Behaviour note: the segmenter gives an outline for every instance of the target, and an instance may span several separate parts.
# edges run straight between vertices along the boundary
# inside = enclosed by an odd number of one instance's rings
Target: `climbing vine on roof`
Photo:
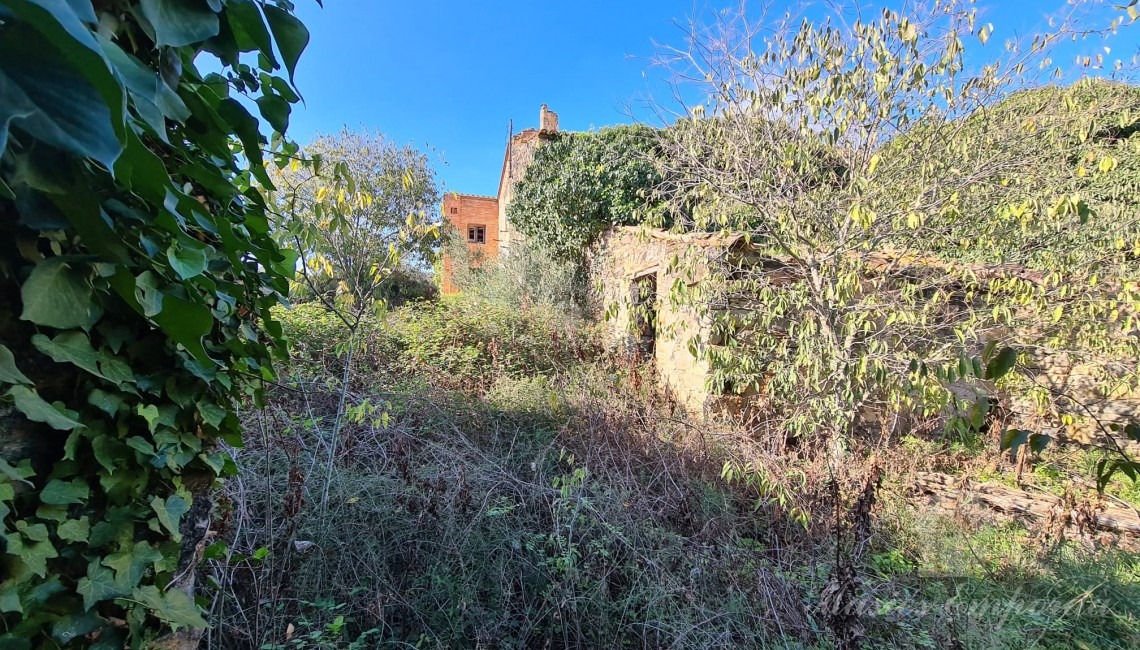
[[[658,131],[650,127],[637,125],[613,127],[585,133],[561,133],[536,149],[534,160],[515,189],[515,195],[508,208],[508,216],[514,227],[561,259],[573,260],[608,227],[646,222],[661,223],[663,219],[661,203],[653,197],[661,179],[655,164]]]
[[[295,261],[273,242],[263,199],[253,183],[270,185],[265,167],[297,152],[282,136],[298,96],[292,78],[309,34],[285,0],[68,0],[1,0],[0,7],[0,279],[0,539],[0,647],[148,647],[155,638],[206,624],[192,593],[194,550],[209,514],[204,490],[234,466],[214,442],[241,443],[234,404],[255,395],[281,345],[281,330],[268,314],[286,290]]]

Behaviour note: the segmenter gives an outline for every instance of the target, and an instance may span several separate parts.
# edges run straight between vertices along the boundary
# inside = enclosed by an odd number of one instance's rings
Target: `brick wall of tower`
[[[444,196],[443,204],[444,216],[448,224],[451,236],[459,237],[461,241],[467,241],[469,228],[479,226],[484,227],[485,237],[484,244],[467,242],[468,257],[472,266],[496,259],[499,254],[500,247],[498,202],[497,198],[450,193]],[[444,250],[442,262],[441,292],[445,295],[456,294],[459,290],[454,283],[454,261]]]

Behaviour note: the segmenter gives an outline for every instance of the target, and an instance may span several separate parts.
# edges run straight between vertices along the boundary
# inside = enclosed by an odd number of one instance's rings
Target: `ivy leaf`
[[[130,591],[119,586],[112,571],[96,562],[89,563],[86,577],[79,579],[76,589],[77,593],[83,596],[85,610],[90,610],[99,602],[128,595]]]
[[[207,402],[198,402],[198,410],[206,423],[215,428],[219,428],[226,415],[226,411],[218,405]]]
[[[20,318],[39,325],[63,329],[81,328],[88,329],[102,316],[102,309],[95,300],[93,288],[87,279],[73,266],[74,262],[64,257],[54,257],[37,264],[21,289],[23,308]]]
[[[137,406],[137,414],[144,418],[148,424],[148,428],[152,434],[154,432],[160,416],[159,409],[154,404],[146,405],[140,405]]]
[[[208,306],[192,303],[170,295],[164,296],[162,312],[152,318],[170,336],[171,340],[183,346],[199,361],[212,367],[214,363],[206,353],[202,343],[202,338],[209,334],[213,327],[214,321]]]
[[[9,125],[17,127],[34,138],[52,146],[97,161],[109,169],[123,150],[105,96],[82,73],[61,57],[57,49],[35,30],[25,27],[0,31],[0,108],[0,148],[6,144]],[[27,52],[37,52],[35,57],[27,56]]]
[[[18,558],[31,572],[44,578],[47,574],[47,560],[58,557],[58,552],[49,540],[38,541],[29,539],[19,533],[13,533],[3,536],[7,544],[7,553]]]
[[[172,267],[181,279],[185,280],[199,275],[206,270],[208,262],[206,252],[198,247],[186,245],[180,242],[176,242],[167,249],[167,257]]]
[[[24,483],[28,485],[33,485],[27,479],[35,475],[35,470],[31,468],[29,460],[25,459],[19,462],[18,466],[13,466],[7,462],[4,458],[0,457],[0,474],[6,477],[11,481]]]
[[[36,391],[23,386],[14,386],[7,392],[8,396],[13,398],[16,408],[22,412],[29,420],[45,423],[55,429],[63,431],[84,427],[84,425],[73,418],[74,414],[70,414],[52,404],[48,403],[40,397]]]
[[[73,640],[91,633],[106,626],[107,622],[93,612],[88,612],[67,614],[55,621],[52,625],[52,638],[65,645]]]
[[[60,524],[57,528],[57,534],[60,539],[73,542],[85,542],[90,534],[90,523],[87,517],[83,517],[78,519],[70,519]]]
[[[28,378],[16,367],[13,353],[5,346],[0,343],[0,382],[11,384],[20,384],[31,385],[32,381]]]
[[[102,565],[115,570],[115,584],[121,588],[132,589],[138,585],[148,570],[157,562],[163,560],[163,554],[146,542],[140,541],[135,543],[133,548],[126,546],[120,551],[105,558],[102,562]]]
[[[171,533],[172,538],[177,542],[181,542],[181,535],[179,529],[181,517],[190,510],[190,502],[176,493],[164,500],[157,496],[153,497],[150,504],[164,528]]]
[[[122,384],[128,382],[133,382],[136,378],[128,363],[104,350],[99,353],[99,366],[102,376],[108,380],[117,384]]]
[[[156,45],[178,47],[202,42],[218,34],[220,25],[217,14],[199,0],[139,0],[143,16],[150,22],[155,32]]]
[[[181,627],[198,628],[204,628],[208,625],[197,606],[188,594],[178,589],[170,589],[164,594],[155,586],[149,585],[135,590],[132,597],[151,609],[153,614],[166,622],[176,629]]]
[[[53,479],[44,487],[39,496],[42,503],[54,505],[66,505],[82,503],[88,498],[90,491],[89,487],[79,479],[68,482],[57,479]]]
[[[89,337],[81,331],[70,331],[62,333],[51,339],[41,334],[34,335],[31,340],[35,347],[58,363],[70,363],[98,377],[105,378],[99,369],[98,364],[99,355],[91,345]]]
[[[118,395],[96,388],[89,393],[87,403],[93,406],[113,417],[123,405],[123,400]]]
[[[113,475],[116,468],[116,460],[123,457],[121,455],[123,444],[116,439],[106,435],[100,435],[92,440],[91,444],[96,461],[107,471],[108,476]]]
[[[292,82],[297,63],[310,38],[307,28],[295,17],[287,11],[273,5],[263,5],[265,16],[281,54]]]
[[[158,274],[148,270],[140,274],[135,280],[135,289],[134,293],[137,300],[142,307],[144,315],[149,318],[153,317],[162,311],[163,295],[158,288]]]
[[[242,151],[249,161],[250,171],[254,176],[268,188],[272,189],[273,185],[264,168],[261,144],[262,143],[258,120],[250,114],[243,105],[231,98],[226,98],[220,102],[217,108],[217,113],[229,124],[242,146]]]

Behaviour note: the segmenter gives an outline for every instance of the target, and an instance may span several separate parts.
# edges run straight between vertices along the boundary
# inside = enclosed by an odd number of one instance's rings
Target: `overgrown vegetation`
[[[614,226],[647,223],[669,226],[662,204],[655,198],[655,191],[662,180],[656,161],[659,137],[656,129],[645,126],[617,126],[586,133],[560,133],[536,150],[534,162],[529,166],[508,208],[508,219],[522,234],[543,242],[550,253],[563,260],[580,261],[583,251],[606,229]]]
[[[510,211],[531,245],[512,244],[511,256],[455,273],[464,294],[435,301],[416,268],[439,241],[434,175],[423,154],[372,135],[345,134],[302,150],[282,137],[297,94],[290,80],[308,36],[285,0],[0,2],[0,225],[13,235],[0,244],[0,383],[5,384],[0,445],[0,647],[417,648],[1047,648],[1140,646],[1140,577],[1134,537],[1098,529],[1096,516],[1106,500],[1138,505],[1134,463],[1120,444],[1140,429],[1104,419],[1081,394],[1045,386],[1034,365],[1059,352],[1088,368],[1102,403],[1137,391],[1137,93],[1129,86],[1094,82],[1023,92],[1027,67],[1063,35],[1112,33],[1066,14],[1053,35],[974,75],[967,70],[964,43],[991,35],[965,1],[906,6],[835,27],[784,16],[721,13],[669,62],[703,86],[702,107],[664,131],[632,126],[563,136],[538,149]],[[667,299],[701,309],[723,344],[694,339],[693,352],[760,405],[745,421],[687,414],[662,388],[655,367],[609,340],[585,317],[581,253],[607,227],[635,223],[743,233],[728,266],[672,287]],[[962,500],[948,516],[909,480],[925,471],[954,471],[1051,495],[1058,505],[1043,518],[1003,516]],[[1080,424],[1090,418],[1112,446],[1095,450],[1043,444]],[[195,66],[209,54],[221,60],[221,72],[202,75]],[[275,375],[269,364],[286,344],[291,355]],[[1009,427],[1027,403],[1037,418]],[[263,138],[252,106],[276,133]]]
[[[235,466],[215,445],[219,438],[239,445],[242,426],[234,410],[267,379],[280,332],[268,311],[286,293],[293,263],[271,238],[264,200],[252,183],[269,184],[264,163],[296,151],[282,139],[297,92],[290,81],[309,34],[286,2],[235,0],[205,2],[4,0],[0,5],[0,202],[0,379],[4,392],[0,431],[0,507],[5,551],[0,556],[0,644],[6,648],[129,647],[194,643],[193,633],[169,636],[168,632],[205,626],[194,598],[195,549],[209,524],[209,487]],[[254,110],[278,133],[267,141]],[[217,72],[201,72],[207,58]]]
[[[233,452],[243,480],[226,483],[219,533],[232,555],[208,563],[213,582],[209,647],[402,647],[533,647],[824,648],[834,644],[821,601],[837,565],[831,519],[849,512],[834,503],[826,460],[779,456],[738,424],[693,421],[657,390],[651,369],[614,355],[585,328],[544,307],[499,307],[467,294],[441,303],[408,306],[367,322],[348,387],[349,403],[326,512],[319,504],[326,433],[336,416],[344,325],[316,304],[279,314],[295,354],[287,385],[275,390],[267,408],[245,413],[249,445]],[[1027,637],[1043,648],[1065,648],[1077,639],[1099,648],[1128,648],[1140,640],[1136,555],[1084,546],[1094,538],[1076,537],[1040,554],[1039,530],[979,511],[964,521],[913,509],[900,486],[890,484],[867,526],[859,596],[851,605],[861,615],[868,647],[1022,648]],[[797,485],[792,504],[813,514],[806,529],[759,486],[723,481],[724,463],[764,467],[773,481]]]
[[[582,270],[581,251],[575,259],[565,260],[557,258],[542,239],[522,240],[513,246],[509,256],[491,260],[473,260],[465,240],[454,235],[446,237],[442,252],[452,260],[452,278],[456,288],[475,301],[519,309],[542,307],[565,310],[571,318],[581,317],[588,301],[587,281]]]

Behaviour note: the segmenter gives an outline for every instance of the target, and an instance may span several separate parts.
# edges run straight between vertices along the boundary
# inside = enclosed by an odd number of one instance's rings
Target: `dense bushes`
[[[475,265],[469,255],[466,242],[452,237],[447,244],[447,254],[453,261],[453,282],[467,297],[476,301],[514,310],[543,309],[563,313],[569,322],[582,318],[587,282],[583,270],[577,262],[558,259],[544,245],[542,239],[524,240],[513,244],[509,256]]]
[[[361,373],[368,374],[373,381],[390,380],[401,381],[413,376],[425,378],[441,386],[469,390],[485,389],[496,377],[547,374],[589,354],[590,344],[577,328],[560,315],[543,308],[524,310],[477,301],[448,299],[438,302],[417,302],[365,320],[358,333],[362,347],[358,359]],[[275,310],[293,350],[295,374],[303,378],[337,376],[350,331],[337,317],[317,303],[306,303],[292,308]]]

